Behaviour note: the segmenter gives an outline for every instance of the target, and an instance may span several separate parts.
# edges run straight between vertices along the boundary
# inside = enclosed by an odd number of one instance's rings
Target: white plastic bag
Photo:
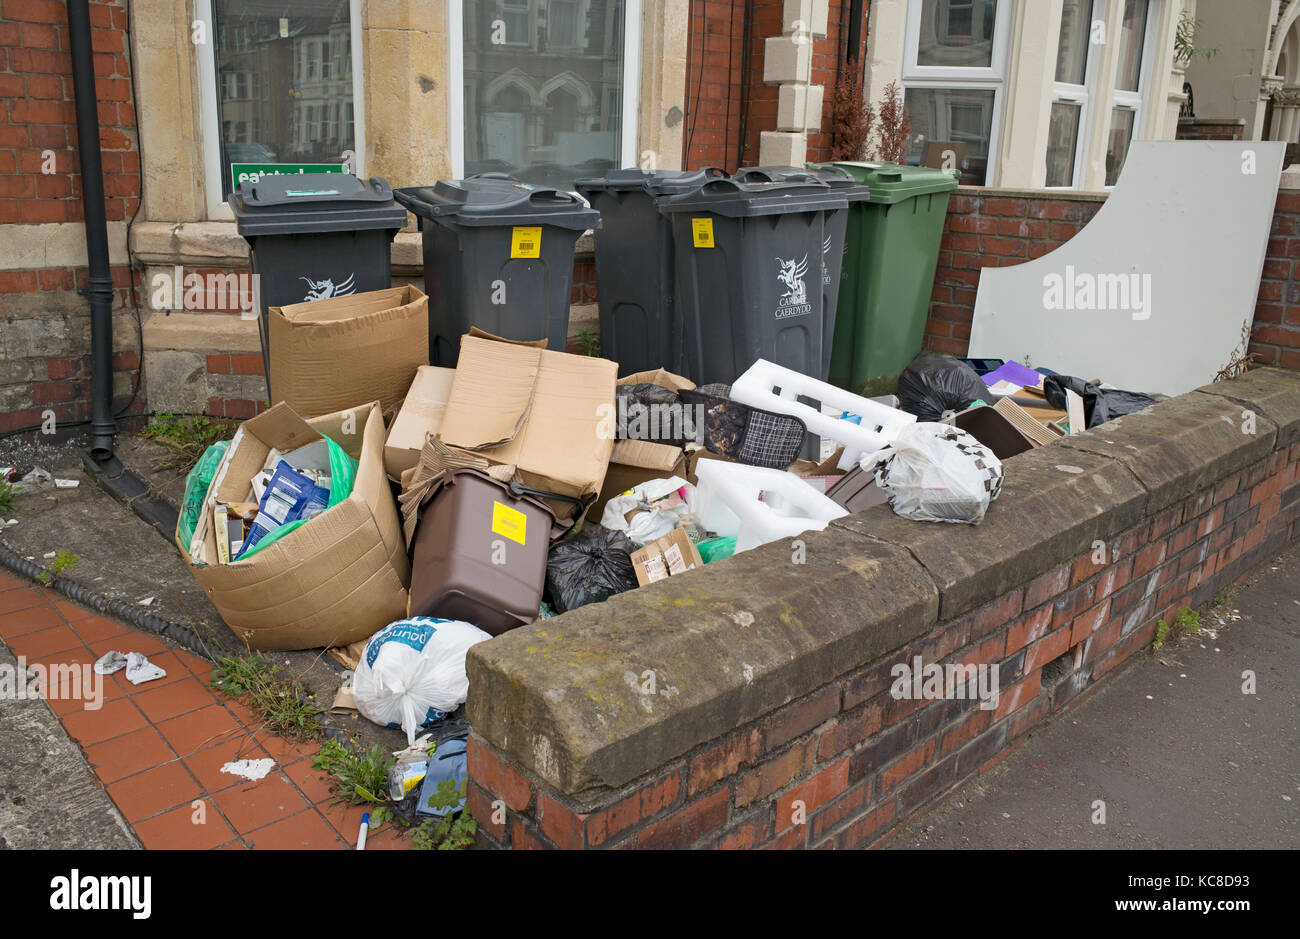
[[[362,715],[376,723],[405,730],[410,745],[414,747],[417,728],[446,716],[466,701],[468,689],[465,661],[467,651],[472,645],[490,638],[489,634],[466,622],[429,617],[412,617],[391,623],[368,640],[352,681],[356,706]]]
[[[901,430],[890,447],[862,457],[862,470],[874,474],[877,483],[886,494],[895,513],[916,520],[976,524],[982,520],[990,502],[998,496],[1003,478],[1001,461],[974,437],[965,431],[947,424],[921,422]]]
[[[627,492],[609,500],[603,511],[601,523],[605,528],[626,533],[635,544],[644,545],[670,532],[687,516],[691,514],[690,504],[693,488],[685,479],[674,476],[664,479],[652,480],[639,484]],[[680,491],[684,494],[680,502],[671,506],[655,505],[663,501],[672,501],[671,497]],[[640,505],[651,505],[650,509],[626,516]]]

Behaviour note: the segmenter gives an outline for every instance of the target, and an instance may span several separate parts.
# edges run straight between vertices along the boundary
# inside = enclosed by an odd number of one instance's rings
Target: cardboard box
[[[384,428],[379,403],[373,402],[305,422],[285,403],[241,424],[214,477],[191,545],[177,544],[189,562],[192,574],[234,633],[256,650],[284,650],[343,645],[365,638],[405,614],[410,569],[398,515],[382,465]],[[326,435],[359,462],[351,495],[252,556],[224,565],[218,563],[212,508],[217,502],[240,503],[248,497],[251,477],[261,469],[272,446],[287,453]]]
[[[378,400],[385,414],[394,413],[403,400],[419,366],[428,364],[428,324],[427,297],[413,286],[399,287],[271,308],[268,313],[271,401],[286,403],[300,415],[310,417],[360,406]]]
[[[398,480],[404,472],[417,464],[428,433],[437,433],[440,427],[455,373],[454,369],[423,365],[418,369],[399,411],[389,430],[384,450],[384,463],[386,472],[391,479]]]
[[[588,518],[597,521],[601,518],[605,504],[612,498],[648,480],[678,476],[685,477],[687,472],[687,455],[680,447],[644,440],[617,440],[614,445],[604,483],[597,499],[586,514]],[[687,379],[662,369],[635,373],[618,380],[615,386],[628,386],[638,384],[652,384],[674,391],[694,389],[695,385]]]
[[[1030,409],[1024,408],[1008,397],[1000,399],[994,406],[995,410],[1006,418],[1027,438],[1036,446],[1042,446],[1053,442],[1061,437],[1056,431],[1036,418]],[[1039,411],[1036,407],[1033,411]]]
[[[548,350],[535,343],[518,343],[473,330],[462,338],[460,354],[438,439],[450,446],[476,451],[494,464],[514,464],[525,486],[588,500],[599,497],[614,444],[616,362]],[[548,501],[560,519],[574,516],[578,508],[570,503]]]
[[[614,443],[609,466],[599,496],[587,513],[588,518],[597,521],[601,518],[605,505],[609,500],[646,481],[677,476],[685,478],[687,459],[684,451],[678,448],[646,441],[619,440]]]
[[[645,586],[650,583],[703,566],[703,561],[695,545],[689,538],[685,529],[679,527],[630,554],[639,586]]]

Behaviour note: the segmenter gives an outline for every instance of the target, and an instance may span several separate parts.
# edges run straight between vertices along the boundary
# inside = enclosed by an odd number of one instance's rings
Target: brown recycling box
[[[400,480],[402,473],[418,464],[427,433],[435,433],[439,430],[448,399],[454,374],[453,369],[424,365],[419,367],[398,413],[389,430],[384,450],[385,470],[391,479]]]
[[[427,615],[467,621],[494,635],[536,620],[544,587],[554,516],[544,502],[528,496],[512,497],[508,486],[475,469],[466,468],[449,471],[436,485],[422,505],[414,539],[409,616]]]
[[[345,644],[365,638],[406,613],[409,565],[399,518],[382,465],[384,429],[379,403],[373,402],[304,422],[288,405],[280,404],[241,425],[211,484],[205,501],[240,502],[248,497],[251,478],[261,469],[272,446],[286,452],[328,435],[359,463],[350,496],[249,558],[224,565],[216,563],[217,551],[209,507],[200,518],[195,538],[201,540],[196,564],[186,545],[178,545],[190,563],[192,574],[235,634],[257,650],[293,650]]]
[[[326,414],[378,400],[385,413],[391,414],[401,403],[420,365],[427,365],[428,335],[427,297],[413,286],[398,286],[376,291],[270,308],[269,315],[270,385],[273,403],[285,402],[304,418]]]
[[[528,487],[588,500],[599,495],[615,440],[614,399],[617,364],[608,360],[547,350],[536,343],[516,343],[475,330],[462,337],[458,362],[438,438],[447,445],[478,452],[494,464],[516,464],[521,482]],[[549,503],[559,518],[573,517],[576,507],[570,503],[553,501]]]

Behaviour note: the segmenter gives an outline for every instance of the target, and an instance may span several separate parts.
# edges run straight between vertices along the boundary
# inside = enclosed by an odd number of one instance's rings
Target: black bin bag
[[[617,593],[637,587],[638,583],[630,556],[637,548],[626,534],[606,528],[598,524],[588,524],[580,531],[554,545],[549,552],[546,575],[546,585],[552,606],[558,614],[591,603],[600,602]]]
[[[939,422],[948,411],[961,412],[977,399],[989,400],[991,396],[984,382],[971,366],[954,357],[930,352],[923,352],[916,356],[899,377],[897,394],[900,409],[915,415],[921,422]]]

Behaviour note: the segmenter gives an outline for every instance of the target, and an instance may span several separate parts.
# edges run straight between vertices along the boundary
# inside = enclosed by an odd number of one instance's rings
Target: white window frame
[[[1082,185],[1086,161],[1089,122],[1092,111],[1091,106],[1095,93],[1096,78],[1099,56],[1095,54],[1092,39],[1092,24],[1097,21],[1098,5],[1104,13],[1107,0],[1091,0],[1087,22],[1087,33],[1084,83],[1080,85],[1054,81],[1052,103],[1066,103],[1080,106],[1079,121],[1071,182],[1065,186],[1044,186],[1049,189],[1074,189]],[[1059,35],[1057,45],[1059,56]],[[1049,111],[1049,135],[1050,131],[1050,115]]]
[[[208,42],[195,46],[197,75],[200,101],[199,112],[199,135],[201,139],[208,218],[213,221],[233,220],[233,213],[222,195],[220,128],[215,58],[215,32],[213,28],[212,0],[195,0],[195,18],[202,23]],[[366,152],[361,0],[349,0],[351,45],[355,168],[357,175],[364,177]]]
[[[1002,148],[1002,126],[1006,103],[1008,51],[1014,25],[1012,13],[1015,0],[999,0],[994,26],[994,34],[989,67],[922,66],[918,64],[920,35],[923,3],[919,0],[912,0],[908,3],[901,85],[904,93],[909,89],[993,90],[993,112],[990,126],[985,187],[996,186],[1000,176]]]
[[[622,167],[638,166],[638,123],[641,68],[641,27],[642,7],[641,0],[624,0],[624,56],[622,80],[622,123],[619,156]],[[464,150],[465,134],[463,48],[465,38],[463,0],[448,0],[448,117],[449,148],[453,177],[464,177]]]
[[[1119,89],[1118,84],[1118,73],[1116,68],[1115,75],[1116,85],[1112,88],[1108,109],[1109,115],[1106,125],[1106,142],[1108,150],[1110,133],[1113,128],[1113,112],[1116,107],[1134,111],[1132,136],[1129,144],[1144,137],[1143,122],[1155,64],[1154,57],[1155,37],[1162,10],[1162,0],[1148,0],[1147,16],[1142,39],[1139,62],[1139,86],[1136,92]],[[1103,189],[1109,191],[1115,189],[1113,185],[1103,185]],[[1115,38],[1117,55],[1119,38]],[[1122,24],[1122,5],[1125,0],[1120,0]]]

